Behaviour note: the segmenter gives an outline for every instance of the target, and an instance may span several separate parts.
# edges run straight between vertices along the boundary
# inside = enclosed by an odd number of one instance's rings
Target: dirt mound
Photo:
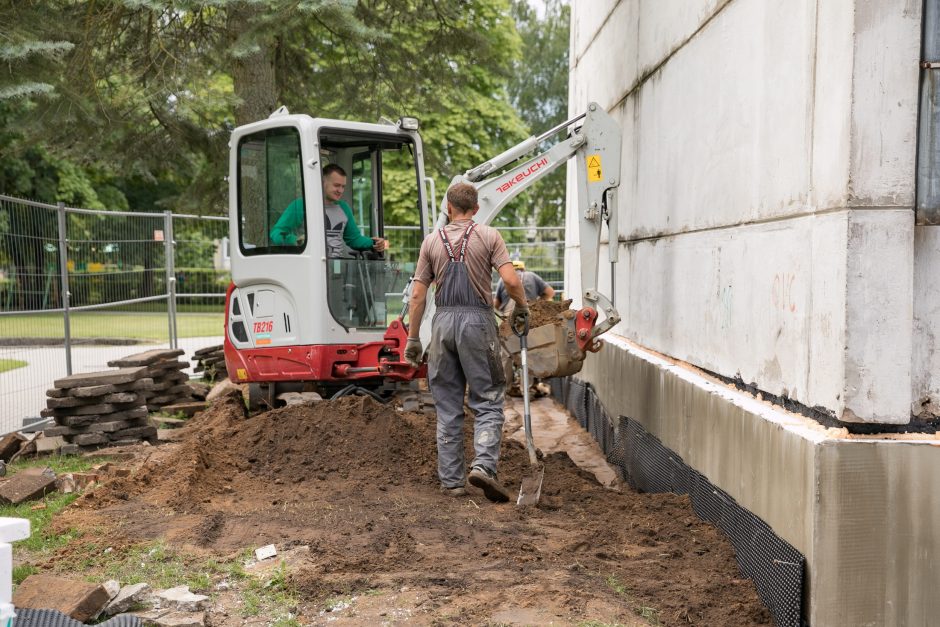
[[[540,326],[559,322],[560,317],[563,313],[571,308],[572,299],[560,301],[548,301],[540,299],[530,303],[529,308],[530,315],[529,322],[530,329],[534,329]],[[508,337],[513,334],[508,318],[500,324],[499,331],[500,336],[504,337]]]
[[[537,509],[491,504],[473,487],[467,497],[457,499],[439,494],[436,476],[435,422],[433,414],[410,412],[360,396],[290,407],[247,417],[240,396],[224,397],[187,424],[180,443],[158,448],[136,471],[80,498],[61,518],[59,524],[106,536],[111,543],[163,538],[174,544],[225,556],[266,544],[309,547],[309,557],[291,574],[291,584],[310,606],[299,609],[301,624],[316,623],[317,604],[328,597],[378,590],[387,603],[407,603],[412,624],[479,624],[483,623],[574,624],[592,620],[629,624],[768,625],[769,618],[749,582],[740,578],[731,548],[716,529],[696,518],[685,497],[609,491],[562,453],[547,456],[542,502]],[[515,441],[504,441],[499,477],[515,489],[529,468],[524,448]],[[472,458],[471,424],[466,425],[467,460]],[[361,613],[348,624],[369,624],[368,613]],[[386,607],[377,609],[373,621],[384,622]],[[213,615],[213,625],[231,624]]]

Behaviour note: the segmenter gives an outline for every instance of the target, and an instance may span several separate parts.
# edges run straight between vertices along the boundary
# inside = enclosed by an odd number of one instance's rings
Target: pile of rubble
[[[202,373],[202,378],[209,383],[213,383],[217,381],[228,377],[224,354],[223,345],[216,345],[197,350],[193,353],[197,364],[194,368],[195,373]]]
[[[193,391],[188,383],[189,377],[183,370],[189,367],[189,362],[176,359],[185,352],[178,349],[154,349],[107,362],[109,366],[120,368],[145,368],[145,376],[154,380],[146,398],[146,408],[151,412],[160,411],[166,406],[193,401]]]
[[[155,384],[146,367],[137,367],[72,375],[55,381],[52,389],[47,390],[47,408],[40,413],[44,418],[54,418],[55,424],[42,431],[46,439],[57,438],[61,455],[104,446],[120,446],[156,439],[156,430],[148,421],[147,395]]]
[[[111,616],[117,617],[102,624],[145,625],[198,627],[205,624],[205,611],[210,597],[191,592],[187,586],[154,591],[148,583],[141,583],[123,586],[116,580],[110,580],[98,585],[47,574],[29,575],[17,588],[12,600],[17,610],[17,623],[44,625],[81,625]]]

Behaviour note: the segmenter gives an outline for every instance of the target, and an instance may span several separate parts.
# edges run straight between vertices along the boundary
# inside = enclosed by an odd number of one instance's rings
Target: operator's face
[[[347,178],[338,172],[334,171],[323,178],[324,194],[327,200],[335,203],[341,198],[345,190]]]

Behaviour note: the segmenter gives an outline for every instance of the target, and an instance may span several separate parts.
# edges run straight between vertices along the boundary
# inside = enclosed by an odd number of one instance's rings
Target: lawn
[[[169,333],[166,313],[154,312],[118,312],[85,311],[70,313],[70,332],[72,338],[121,338],[162,341],[167,340]],[[35,314],[0,318],[0,338],[62,338],[64,334],[63,315],[58,314]],[[224,313],[177,313],[178,338],[217,336],[223,336]],[[4,368],[0,361],[0,372]]]
[[[7,359],[0,359],[0,373],[22,367],[27,365],[27,362],[19,360]]]

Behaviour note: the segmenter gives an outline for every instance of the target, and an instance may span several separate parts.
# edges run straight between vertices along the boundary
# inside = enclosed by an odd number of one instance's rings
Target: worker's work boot
[[[467,492],[464,486],[460,486],[448,487],[441,485],[440,490],[442,494],[452,497],[458,497],[465,496]]]
[[[494,502],[506,502],[510,500],[510,492],[499,482],[495,473],[481,466],[473,466],[469,473],[469,483],[474,486],[482,489],[487,499]]]

